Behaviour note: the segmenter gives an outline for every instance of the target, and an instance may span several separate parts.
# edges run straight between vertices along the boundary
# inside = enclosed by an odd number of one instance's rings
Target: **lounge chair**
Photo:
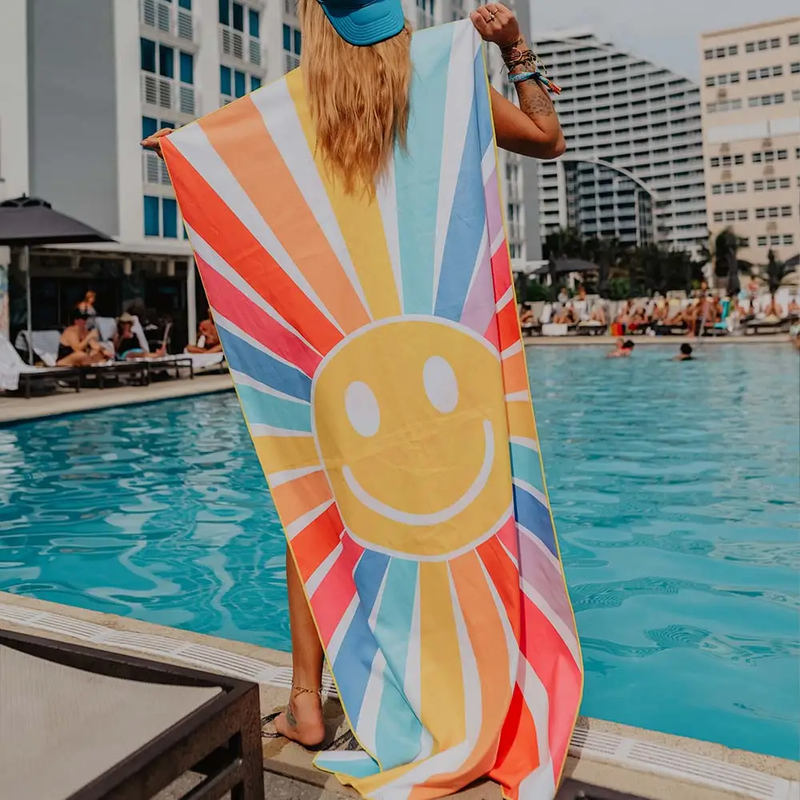
[[[0,630],[0,775],[0,797],[45,800],[149,799],[189,771],[206,777],[182,796],[172,787],[170,797],[216,800],[230,793],[231,800],[264,800],[258,685],[254,683],[71,644]]]
[[[744,325],[745,335],[753,335],[761,333],[774,334],[787,332],[791,326],[790,320],[786,319],[768,319],[755,319],[751,320]]]
[[[35,357],[38,357],[47,367],[55,367],[61,334],[59,330],[52,329],[50,330],[36,330],[32,331],[31,339],[32,347]],[[19,352],[29,353],[30,350],[27,331],[23,330],[18,333],[14,345]]]
[[[30,399],[33,385],[54,385],[60,383],[73,385],[76,391],[81,391],[81,372],[77,369],[66,367],[36,367],[25,363],[13,345],[0,333],[0,390],[7,391],[17,391],[21,388],[26,398]]]

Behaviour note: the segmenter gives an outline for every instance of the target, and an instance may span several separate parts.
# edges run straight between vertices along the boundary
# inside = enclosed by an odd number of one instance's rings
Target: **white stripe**
[[[501,352],[501,360],[504,360],[522,351],[523,348],[521,340],[517,340],[514,344],[510,346]]]
[[[186,223],[185,223],[192,246],[197,255],[207,263],[215,271],[270,317],[305,344],[309,349],[322,355],[291,325],[259,294],[234,270],[227,263],[203,238]]]
[[[472,271],[466,295],[468,298],[475,282],[479,271],[485,260],[488,260],[487,250],[488,242],[488,230],[486,221],[484,221],[483,231],[477,254],[476,260]]]
[[[539,758],[539,763],[543,764],[551,760],[549,748],[549,698],[545,687],[524,655],[519,660],[519,672],[517,678],[525,700],[534,720]],[[528,643],[535,647],[536,643]]]
[[[575,634],[564,622],[547,601],[522,575],[520,581],[524,593],[541,612],[556,631],[567,647],[579,668],[581,668],[580,652]]]
[[[385,174],[378,183],[376,187],[376,195],[381,214],[387,246],[398,297],[400,310],[403,308],[403,297],[402,274],[400,251],[394,160],[391,159]]]
[[[547,509],[549,508],[545,495],[539,490],[527,482],[520,478],[515,478],[511,481],[519,488],[520,488],[532,496]]]
[[[507,648],[509,664],[509,706],[512,697],[519,666],[518,662],[521,657],[519,646],[509,619],[508,614],[491,577],[482,559],[477,558],[490,591],[502,625]]]
[[[415,591],[410,630],[409,631],[403,691],[409,705],[416,715],[421,719],[421,683],[420,662],[421,658],[420,603],[420,580],[418,567],[417,571]]]
[[[505,398],[507,402],[528,402],[530,398],[526,391],[522,391],[518,392],[512,393],[506,395]]]
[[[286,81],[272,83],[269,92],[254,93],[250,96],[303,197],[371,320],[371,313],[360,281],[319,171],[316,165]]]
[[[554,796],[556,792],[554,766],[551,759],[547,760],[520,782],[518,800],[551,800]]]
[[[511,436],[509,440],[511,444],[516,444],[523,447],[530,449],[538,453],[539,449],[538,444],[536,440],[525,437]]]
[[[509,287],[501,298],[497,301],[496,305],[496,309],[499,313],[511,300],[513,296],[513,287],[509,286]]]
[[[473,71],[469,59],[474,52],[474,44],[470,37],[455,27],[448,69],[444,116],[444,123],[437,209],[433,272],[433,301],[435,306],[443,256],[461,163],[468,131],[470,115],[473,107],[474,83],[470,76],[465,79],[464,70],[466,63]]]
[[[271,489],[302,477],[321,471],[321,466],[316,465],[314,466],[282,471],[268,474],[267,479]]]
[[[384,571],[378,591],[375,598],[368,622],[370,629],[374,632],[376,628],[377,619],[382,602],[389,571],[389,567],[388,564]]]
[[[519,535],[527,537],[538,547],[542,554],[550,561],[551,565],[563,575],[562,566],[558,560],[541,540],[533,533],[517,521],[516,525]]]
[[[229,369],[230,374],[233,379],[235,384],[239,386],[246,386],[259,392],[265,394],[287,401],[307,406],[311,404],[308,401],[288,395],[262,383],[249,375],[233,369]]]
[[[340,621],[330,639],[326,651],[328,662],[331,665],[335,664],[336,659],[342,643],[351,624],[360,603],[359,596],[355,594],[349,604]]]
[[[295,437],[312,438],[313,434],[309,432],[281,428],[261,423],[254,423],[249,425],[250,432],[252,436]]]
[[[286,532],[287,536],[290,540],[303,530],[329,508],[334,502],[332,498],[323,503],[319,506],[306,513],[286,526]]]
[[[517,570],[519,570],[519,563],[517,558],[511,553],[507,547],[502,541],[498,539],[500,545]]]
[[[356,730],[359,740],[367,751],[374,753],[377,749],[377,728],[382,696],[385,683],[384,673],[387,663],[382,651],[377,648],[371,667],[370,673],[362,701],[358,719],[355,723]]]
[[[326,558],[316,569],[308,579],[305,584],[306,592],[309,598],[312,598],[315,593],[324,579],[328,574],[333,565],[343,552],[343,546],[340,540]]]
[[[494,142],[491,142],[487,148],[482,158],[481,166],[482,179],[484,186],[491,177],[496,168],[497,164]]]
[[[490,254],[494,255],[503,244],[505,239],[505,230],[503,225],[501,224],[500,228],[495,238],[492,243]]]
[[[344,332],[300,271],[252,201],[209,141],[201,127],[197,125],[183,129],[170,140],[230,209],[293,282],[308,296],[321,312],[340,332]]]

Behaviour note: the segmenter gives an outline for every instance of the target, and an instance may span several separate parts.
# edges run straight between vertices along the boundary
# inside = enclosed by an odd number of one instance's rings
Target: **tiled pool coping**
[[[758,798],[762,800],[800,800],[800,764],[744,751],[735,751],[716,744],[668,735],[593,719],[581,718],[572,740],[566,774],[580,780],[658,800],[721,800],[725,798]],[[140,653],[150,657],[244,677],[261,684],[262,714],[284,706],[291,683],[290,656],[284,653],[242,643],[0,592],[0,627],[78,641],[106,649]],[[310,754],[296,746],[275,740],[265,740],[265,769],[348,797],[353,794],[341,788],[336,780],[313,769]],[[499,798],[493,787],[483,787],[464,796],[477,798]],[[333,685],[328,677],[324,684],[332,693]]]

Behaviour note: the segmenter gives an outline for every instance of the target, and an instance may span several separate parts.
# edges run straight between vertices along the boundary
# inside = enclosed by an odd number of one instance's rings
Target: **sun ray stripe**
[[[259,381],[247,374],[231,368],[229,371],[234,382],[237,387],[245,386],[259,392],[267,395],[303,406],[310,406],[310,402],[284,393]]]
[[[327,659],[329,664],[333,664],[336,660],[345,636],[350,627],[357,608],[360,603],[358,595],[354,593],[333,634],[328,642],[326,650]]]
[[[504,240],[502,244],[503,245],[492,251],[491,264],[492,262],[492,274],[494,286],[494,296],[497,301],[504,295],[512,285],[510,257],[507,244]],[[507,347],[512,342],[506,342],[503,347]]]
[[[191,241],[193,249],[198,260],[202,279],[205,283],[209,267],[213,269],[217,274],[273,321],[279,325],[292,336],[298,339],[302,346],[322,357],[298,331],[279,315],[277,311],[269,305],[261,295],[257,292],[206,242],[200,234],[184,221],[186,229]]]
[[[263,122],[279,150],[287,167],[315,220],[323,232],[327,242],[370,318],[372,318],[366,297],[320,173],[315,162],[293,98],[286,81],[272,83],[271,93],[254,93],[250,95],[262,118]]]
[[[534,675],[526,674],[525,695],[531,705],[536,701],[542,704],[544,700],[533,677],[539,681],[546,691],[549,738],[540,737],[540,749],[543,742],[548,740],[555,772],[559,773],[565,759],[574,721],[574,710],[579,707],[582,685],[581,669],[574,661],[565,643],[539,609],[525,596],[523,602],[523,618],[525,626],[523,633],[523,651]],[[540,716],[533,705],[534,718],[538,721]]]
[[[558,552],[555,543],[555,537],[548,508],[533,495],[514,482],[513,489],[514,503],[518,522],[542,541],[553,555],[557,558]]]
[[[395,177],[395,163],[392,159],[387,166],[385,175],[378,181],[376,188],[376,196],[380,211],[398,299],[399,309],[403,309],[403,284],[398,223],[397,192]]]
[[[513,342],[519,339],[519,323],[517,311],[515,304],[507,303],[497,314],[498,324],[500,332],[500,340],[503,342]]]
[[[304,579],[307,596],[313,596],[337,559],[341,556],[343,549],[341,541],[338,541],[324,559],[308,577]]]
[[[292,538],[292,548],[299,573],[305,583],[314,573],[330,554],[340,543],[340,536],[343,526],[339,512],[336,505],[332,503],[324,506],[324,510],[308,522]]]
[[[482,246],[479,262],[471,285],[466,298],[460,322],[474,330],[483,336],[488,327],[494,323],[495,307],[492,284],[490,256],[488,246],[483,247],[486,240],[482,240]]]
[[[496,537],[481,545],[477,552],[489,574],[500,597],[513,630],[516,642],[520,642],[521,630],[520,615],[521,601],[519,587],[519,577],[517,565],[512,561],[513,557],[506,549],[503,544],[502,539],[510,534],[516,538],[515,522],[512,517]]]
[[[177,145],[183,155],[193,164],[202,164],[202,168],[197,171],[218,197],[222,199],[235,215],[258,241],[261,246],[272,258],[282,271],[298,288],[341,333],[345,331],[319,296],[303,272],[293,260],[244,187],[209,138],[206,126],[209,122],[209,117],[203,117],[197,124],[188,126],[181,131]],[[229,111],[236,112],[244,108],[254,109],[249,98]],[[243,272],[249,259],[245,259],[237,266]],[[260,164],[260,158],[256,157],[255,162]],[[266,134],[262,124],[261,129]]]
[[[228,319],[235,318],[239,328],[260,345],[286,362],[296,366],[311,378],[322,359],[320,355],[287,329],[262,311],[246,297],[223,278],[197,252],[196,259],[206,291],[213,300],[213,306],[216,312]]]
[[[258,457],[265,474],[319,465],[319,456],[313,438],[303,437],[263,437],[253,436],[253,443]]]
[[[545,558],[557,572],[563,572],[562,567],[560,562],[557,557],[553,554],[542,540],[522,524],[518,521],[516,525],[519,536],[518,543],[521,548],[523,537],[527,537],[540,549],[540,558]]]
[[[532,450],[538,453],[539,451],[538,439],[534,438],[529,438],[517,436],[510,436],[509,440],[511,444]]]
[[[215,314],[215,320],[226,357],[233,370],[245,373],[283,393],[310,402],[311,379],[295,367],[270,353],[258,342],[239,329],[220,314]]]
[[[510,285],[502,296],[496,303],[496,310],[499,312],[509,303],[512,301],[514,294],[513,289]]]
[[[536,605],[566,645],[575,663],[579,665],[581,661],[577,638],[562,615],[564,610],[562,608],[561,613],[552,606],[544,595],[535,589],[529,581],[523,578],[521,582],[524,594],[530,601]],[[560,592],[563,596],[563,578],[560,578]],[[566,612],[569,613],[569,607]]]
[[[514,485],[518,487],[534,497],[540,504],[546,507],[548,506],[547,498],[543,492],[521,477],[513,477],[512,481]]]
[[[311,433],[311,417],[310,406],[276,397],[270,394],[258,391],[246,385],[241,385],[237,387],[239,397],[249,424],[270,424],[277,427],[302,433]]]
[[[299,73],[290,73],[285,79],[287,88],[290,94],[309,149],[312,153],[327,196],[347,246],[348,251],[372,317],[376,319],[399,315],[400,311],[399,299],[395,290],[392,266],[382,222],[380,208],[376,200],[367,203],[359,193],[347,194],[339,182],[332,178],[316,145],[315,131],[308,106],[305,100],[302,77]]]
[[[501,359],[505,359],[510,358],[518,353],[523,352],[523,346],[520,338],[517,335],[515,339],[503,339],[501,336],[501,342],[505,342],[505,345],[501,352]],[[501,329],[501,335],[503,332]]]
[[[308,509],[317,507],[332,498],[330,487],[325,473],[321,471],[308,474],[293,481],[279,486],[272,487],[272,497],[283,518],[294,519],[301,515]]]
[[[373,608],[384,579],[390,560],[389,556],[374,551],[366,550],[359,563],[354,574],[354,579],[361,602],[368,616],[372,614]]]
[[[472,100],[475,89],[473,81],[465,80],[459,64],[464,63],[464,53],[474,53],[474,40],[459,30],[452,38],[452,50],[447,68],[447,82],[444,113],[444,147],[441,153],[433,268],[433,306],[435,315],[457,320],[460,316],[465,295],[463,263],[474,264],[485,221],[484,202],[479,162],[475,159],[479,152],[477,110]]]
[[[272,473],[267,476],[268,484],[273,488],[294,480],[298,478],[321,470],[323,468],[319,465]]]
[[[261,423],[254,423],[249,425],[250,432],[252,436],[259,437],[286,438],[312,437],[311,432],[301,432]]]
[[[512,474],[531,485],[544,497],[544,485],[538,452],[528,447],[512,442],[510,446],[510,452],[512,468]]]
[[[261,112],[249,97],[234,106],[224,115],[209,115],[201,119],[199,124],[207,139],[267,225],[290,260],[344,332],[350,333],[370,320],[362,303],[296,183],[288,164],[284,160],[292,148],[279,149],[266,127]]]
[[[513,400],[529,404],[532,402],[528,393],[528,379],[526,355],[522,349],[514,355],[502,361],[503,382],[506,393],[520,395]],[[514,323],[516,326],[516,312],[512,309],[514,316]],[[502,341],[503,335],[501,331],[500,336]]]
[[[311,598],[321,638],[325,642],[329,641],[341,617],[355,593],[355,585],[352,579],[353,570],[363,550],[345,535],[343,539],[343,551],[340,557],[331,568]]]
[[[410,114],[406,148],[396,147],[394,157],[399,239],[403,282],[403,312],[408,313],[430,314],[433,307],[433,282],[434,256],[438,219],[440,168],[443,155],[447,150],[444,137],[449,68],[454,26],[435,27],[426,37],[413,37],[411,46],[414,71],[410,95]]]
[[[251,230],[251,224],[258,228],[264,225],[241,220],[198,172],[181,152],[170,136],[162,145],[176,192],[181,198],[181,213],[193,230],[197,231],[222,259],[236,269],[251,286],[295,329],[302,328],[310,344],[321,353],[327,353],[342,337],[342,333],[329,318],[306,294],[282,268]],[[183,142],[186,132],[195,128],[200,131],[199,126],[189,125],[176,135],[178,142]]]
[[[322,515],[331,507],[335,507],[332,499],[330,497],[318,506],[311,509],[304,513],[300,516],[283,524],[287,538],[291,541]]]
[[[525,439],[537,441],[538,437],[535,426],[531,403],[527,397],[523,402],[515,401],[507,403],[507,417],[510,436]]]

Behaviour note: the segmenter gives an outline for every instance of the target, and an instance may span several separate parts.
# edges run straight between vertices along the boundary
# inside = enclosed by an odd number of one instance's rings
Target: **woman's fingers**
[[[142,140],[140,144],[143,148],[155,151],[160,156],[162,156],[160,139],[163,137],[172,133],[174,129],[170,128],[162,128],[150,136]]]

